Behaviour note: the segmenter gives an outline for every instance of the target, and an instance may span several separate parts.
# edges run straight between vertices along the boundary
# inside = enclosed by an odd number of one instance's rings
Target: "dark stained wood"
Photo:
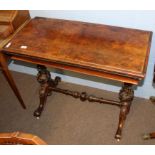
[[[134,92],[132,88],[132,85],[127,83],[126,82],[120,91],[119,96],[119,97],[121,105],[119,120],[119,123],[117,131],[115,137],[118,141],[120,140],[122,135],[122,131],[128,112],[129,114],[131,104],[134,97]]]
[[[29,24],[20,31],[14,38],[11,42],[11,46],[3,50],[6,52],[8,51],[14,55],[23,55],[29,57],[33,57],[46,60],[68,66],[84,68],[108,73],[112,75],[120,75],[123,77],[129,77],[137,80],[137,84],[145,75],[148,58],[149,51],[152,33],[148,31],[144,31],[117,27],[98,24],[93,24],[81,22],[63,20],[42,18],[36,18],[31,20]],[[22,46],[27,47],[25,50]]]
[[[9,56],[13,59],[32,63],[40,65],[38,69],[39,72],[37,77],[38,81],[41,85],[41,88],[39,93],[40,97],[40,104],[33,116],[40,117],[41,113],[44,108],[46,102],[47,96],[51,95],[52,91],[58,92],[78,98],[79,98],[83,101],[87,100],[101,103],[103,102],[120,106],[120,113],[118,127],[115,138],[120,141],[122,134],[122,130],[134,96],[134,93],[132,89],[132,84],[136,85],[145,77],[150,49],[151,40],[152,36],[152,32],[111,26],[81,22],[55,19],[42,18],[38,17],[33,19],[7,44],[3,49],[3,54]],[[53,67],[81,73],[88,75],[110,79],[123,82],[124,84],[119,94],[120,102],[119,104],[118,102],[90,96],[85,93],[81,93],[64,89],[56,88],[59,81],[58,76],[54,81],[51,77],[45,66]]]
[[[105,104],[109,104],[114,105],[120,107],[120,110],[119,123],[117,131],[115,137],[119,142],[122,137],[122,130],[125,123],[126,118],[128,113],[129,113],[131,104],[134,97],[134,92],[132,89],[132,84],[125,83],[120,91],[119,96],[120,102],[105,99],[96,97],[93,95],[87,95],[87,93],[85,92],[80,93],[80,92],[68,90],[66,89],[57,88],[58,83],[62,80],[58,77],[55,78],[55,80],[52,79],[50,73],[45,66],[41,65],[38,65],[37,68],[38,68],[38,72],[37,79],[41,86],[39,93],[40,97],[40,103],[37,109],[35,110],[34,115],[38,119],[39,119],[42,113],[46,103],[47,97],[51,95],[53,91],[56,92],[71,96],[77,99],[78,98],[82,101],[96,102]]]
[[[60,77],[57,77],[53,80],[51,77],[50,73],[45,66],[39,65],[37,66],[38,70],[37,81],[40,83],[41,87],[40,92],[39,90],[40,102],[39,107],[35,110],[34,115],[38,119],[39,119],[43,111],[46,101],[47,97],[51,95],[53,91],[56,92],[58,92],[67,95],[71,96],[77,99],[78,97],[81,101],[85,101],[88,100],[90,102],[96,102],[104,104],[109,104],[114,105],[120,107],[121,107],[121,103],[116,101],[104,99],[102,98],[96,97],[93,95],[87,95],[87,93],[85,92],[80,93],[80,92],[68,90],[66,89],[57,88],[58,83],[62,80],[61,79]]]
[[[40,83],[41,87],[39,93],[40,98],[40,102],[39,107],[35,110],[34,114],[35,118],[36,116],[38,120],[39,118],[40,117],[45,105],[47,97],[48,96],[52,94],[52,90],[49,91],[50,86],[51,87],[54,87],[55,88],[61,80],[59,77],[56,77],[54,80],[52,79],[51,78],[50,72],[47,70],[45,66],[39,65],[37,66],[38,70],[37,81]]]
[[[35,135],[25,133],[19,132],[14,132],[12,133],[0,133],[0,145],[47,145],[44,141],[37,136]]]
[[[93,95],[89,95],[85,92],[80,92],[82,93],[75,91],[73,91],[65,89],[54,87],[49,86],[49,91],[53,91],[61,93],[67,95],[71,96],[75,98],[78,98],[82,101],[86,101],[88,100],[90,102],[96,102],[104,104],[109,104],[114,105],[120,107],[121,107],[121,106],[120,102],[115,101],[111,100],[105,99],[101,97],[100,98]]]

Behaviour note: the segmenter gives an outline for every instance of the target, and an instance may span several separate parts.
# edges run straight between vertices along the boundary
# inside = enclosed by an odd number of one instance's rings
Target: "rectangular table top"
[[[53,62],[57,62],[61,64],[66,64],[72,66],[78,66],[82,68],[86,68],[103,72],[108,72],[112,74],[117,74],[122,76],[126,76],[136,78],[144,78],[147,66],[148,58],[150,50],[151,39],[152,37],[152,32],[148,31],[110,26],[105,25],[74,21],[36,17],[29,22],[21,31],[17,33],[11,41],[4,48],[4,52],[9,53],[16,55],[21,55],[34,58],[47,60]]]

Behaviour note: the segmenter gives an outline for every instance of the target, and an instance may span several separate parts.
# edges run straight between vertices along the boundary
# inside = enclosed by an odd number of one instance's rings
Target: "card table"
[[[142,30],[97,24],[77,21],[72,21],[59,19],[55,19],[39,17],[35,17],[10,40],[4,47],[2,52],[4,60],[9,59],[18,60],[30,63],[36,64],[38,71],[37,79],[41,86],[39,93],[40,99],[39,107],[35,110],[34,115],[38,118],[40,117],[45,105],[47,97],[52,94],[53,91],[68,95],[73,97],[78,98],[82,101],[98,102],[104,104],[111,104],[120,108],[120,112],[118,126],[115,137],[119,141],[122,136],[122,131],[128,112],[129,114],[130,107],[134,97],[133,85],[138,85],[145,77],[148,61],[152,36],[152,32]],[[85,92],[81,92],[59,88],[58,84],[61,80],[59,76],[52,80],[50,73],[46,67],[49,67],[71,71],[97,77],[118,81],[124,84],[123,85],[119,93],[119,102],[98,97],[94,95],[89,95]],[[9,71],[6,65],[6,71],[9,72]]]

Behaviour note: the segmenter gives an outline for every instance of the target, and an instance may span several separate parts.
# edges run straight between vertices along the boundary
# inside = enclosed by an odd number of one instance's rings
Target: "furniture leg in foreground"
[[[134,91],[132,89],[132,85],[130,84],[124,83],[124,85],[120,91],[119,96],[121,106],[120,111],[119,122],[117,131],[115,137],[118,141],[121,139],[122,131],[122,129],[124,125],[126,117],[130,110],[131,103],[134,97]]]
[[[7,56],[1,53],[0,54],[0,62],[2,67],[2,71],[8,82],[14,92],[20,103],[23,108],[26,109],[26,107],[22,98],[15,83],[9,70],[8,71],[7,58],[8,60]]]

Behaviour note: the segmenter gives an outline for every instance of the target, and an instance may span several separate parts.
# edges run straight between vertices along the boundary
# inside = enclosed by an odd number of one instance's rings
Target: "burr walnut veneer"
[[[44,107],[47,97],[54,91],[75,97],[81,99],[81,101],[87,100],[91,102],[96,102],[115,105],[120,107],[120,113],[118,127],[115,137],[118,141],[121,138],[122,130],[125,120],[130,108],[131,103],[134,97],[134,92],[131,85],[137,85],[145,76],[147,65],[150,48],[152,33],[148,31],[144,31],[140,30],[117,27],[104,25],[73,21],[36,17],[29,22],[21,31],[17,33],[14,37],[3,49],[3,55],[12,59],[19,60],[32,63],[37,64],[38,71],[37,79],[41,86],[40,93],[40,103],[38,108],[33,115],[39,118]],[[60,80],[59,76],[52,80],[49,72],[45,66],[67,70],[103,78],[119,81],[123,83],[123,87],[120,91],[119,96],[120,102],[104,99],[101,97],[96,97],[93,95],[89,95],[85,92],[79,92],[63,89],[57,87]]]

